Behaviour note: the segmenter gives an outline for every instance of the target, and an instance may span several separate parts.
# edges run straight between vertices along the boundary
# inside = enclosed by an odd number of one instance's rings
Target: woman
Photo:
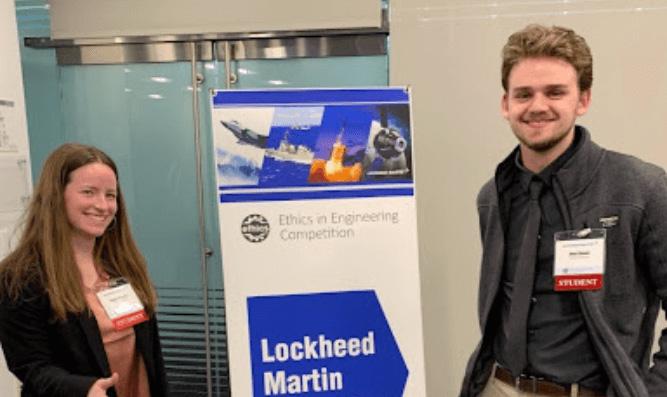
[[[97,148],[69,142],[55,150],[45,161],[35,192],[26,213],[20,239],[16,248],[0,264],[0,339],[8,367],[22,383],[22,396],[148,396],[159,397],[167,395],[167,384],[155,316],[157,298],[149,277],[146,264],[132,237],[118,180],[117,168],[111,158]],[[115,301],[108,293],[117,295]],[[131,308],[129,315],[123,308]]]

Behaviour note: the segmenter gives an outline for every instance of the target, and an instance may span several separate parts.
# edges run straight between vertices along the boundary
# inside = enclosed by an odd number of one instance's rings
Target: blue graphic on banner
[[[242,188],[232,193],[220,194],[220,203],[239,202],[285,201],[298,200],[318,200],[381,197],[385,197],[414,196],[414,184],[403,186],[398,185],[394,188],[380,187],[369,189],[343,190],[321,190],[299,191],[276,191],[266,190],[259,193],[250,191],[244,192]]]
[[[221,195],[227,194],[224,189],[241,187],[261,189],[300,187],[312,187],[347,184],[382,184],[390,182],[413,182],[412,151],[409,94],[405,89],[388,88],[384,89],[301,90],[217,91],[213,94],[213,123],[217,177]],[[239,197],[221,201],[239,201]],[[289,199],[300,199],[297,195]]]
[[[261,104],[280,105],[297,103],[306,104],[356,103],[406,103],[409,99],[409,93],[403,88],[354,88],[352,89],[295,89],[273,90],[224,90],[216,91],[213,98],[214,107],[220,106],[239,105],[243,106]]]
[[[402,397],[408,375],[408,370],[374,291],[351,291],[347,292],[259,297],[247,298],[254,397],[295,395],[310,396]]]

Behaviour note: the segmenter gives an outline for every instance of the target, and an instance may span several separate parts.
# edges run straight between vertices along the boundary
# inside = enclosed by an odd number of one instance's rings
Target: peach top
[[[144,361],[136,347],[135,332],[133,326],[120,331],[116,331],[110,319],[102,306],[96,293],[107,288],[109,276],[102,272],[92,288],[83,287],[84,295],[89,307],[93,312],[97,321],[108,360],[111,372],[119,374],[119,379],[115,387],[119,397],[150,397],[150,390]]]

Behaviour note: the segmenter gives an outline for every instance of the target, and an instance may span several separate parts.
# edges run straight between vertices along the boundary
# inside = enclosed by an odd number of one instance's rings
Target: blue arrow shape
[[[374,290],[294,295],[249,297],[248,302],[250,344],[253,384],[253,396],[258,397],[291,395],[312,396],[397,397],[403,396],[408,374],[408,370]]]

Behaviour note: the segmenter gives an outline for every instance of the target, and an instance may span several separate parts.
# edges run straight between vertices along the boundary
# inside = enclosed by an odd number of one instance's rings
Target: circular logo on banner
[[[268,221],[264,216],[257,214],[251,214],[246,217],[243,221],[241,227],[241,232],[244,237],[249,241],[255,243],[264,241],[268,237],[270,229]]]

